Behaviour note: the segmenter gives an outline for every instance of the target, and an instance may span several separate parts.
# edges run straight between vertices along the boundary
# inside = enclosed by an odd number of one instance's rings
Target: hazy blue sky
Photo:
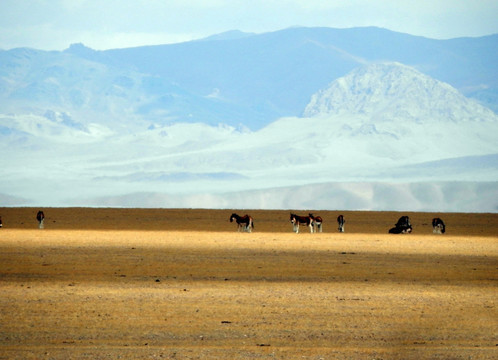
[[[498,33],[498,0],[278,0],[62,0],[0,0],[0,48],[29,47],[48,50],[63,50],[73,43],[80,42],[95,49],[103,49],[187,41],[234,29],[259,33],[277,30],[294,26],[321,26],[343,28],[362,26],[376,26],[410,34],[442,39],[465,36],[479,36]]]

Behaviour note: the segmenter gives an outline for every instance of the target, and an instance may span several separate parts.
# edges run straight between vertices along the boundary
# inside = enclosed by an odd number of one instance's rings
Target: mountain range
[[[0,51],[0,145],[3,155],[0,201],[7,205],[80,206],[118,206],[244,208],[345,209],[459,211],[498,211],[498,144],[495,139],[498,128],[498,76],[497,71],[498,35],[476,38],[433,40],[376,28],[337,29],[321,28],[293,28],[266,34],[249,34],[235,31],[181,44],[95,51],[77,43],[63,52],[19,49]]]

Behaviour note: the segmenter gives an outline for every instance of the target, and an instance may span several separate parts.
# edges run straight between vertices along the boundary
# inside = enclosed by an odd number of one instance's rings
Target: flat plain
[[[44,210],[46,216],[44,229],[39,229],[35,218],[38,208],[0,208],[4,226],[0,231],[0,359],[267,359],[496,359],[498,354],[498,214],[361,212],[312,211],[324,218],[324,232],[312,234],[302,228],[299,234],[292,233],[288,210],[245,210],[49,208]],[[235,224],[228,222],[231,212],[248,213],[256,219],[253,233],[237,233]],[[413,234],[393,235],[386,233],[401,215],[409,215],[414,229]],[[440,216],[447,224],[447,234],[432,235],[431,218]],[[346,233],[337,233],[335,219],[340,212],[346,217]],[[304,216],[309,211],[295,211]]]

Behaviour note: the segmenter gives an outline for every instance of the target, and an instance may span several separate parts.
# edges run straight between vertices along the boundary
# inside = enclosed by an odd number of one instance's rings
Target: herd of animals
[[[301,216],[290,213],[290,221],[292,224],[294,232],[298,233],[300,224],[306,226],[310,229],[310,233],[318,232],[322,232],[322,225],[323,219],[319,216],[315,216],[311,213],[306,216]],[[248,215],[240,216],[234,212],[230,217],[230,222],[236,222],[238,232],[251,232],[254,227],[254,221],[252,217]],[[388,233],[395,234],[402,234],[411,233],[413,229],[408,216],[401,216],[393,228],[389,229]],[[432,223],[433,233],[438,234],[445,234],[445,225],[441,218],[433,218]],[[37,212],[36,218],[40,229],[44,228],[44,222],[45,216],[42,210]],[[340,232],[345,232],[345,219],[343,215],[337,216],[338,230]],[[0,228],[3,226],[1,216],[0,218]]]
[[[318,232],[322,232],[322,225],[323,219],[319,216],[315,216],[311,213],[306,216],[301,216],[291,213],[290,216],[290,221],[293,227],[293,231],[298,234],[299,230],[299,226],[302,225],[306,226],[310,229],[310,233]],[[237,222],[237,231],[241,232],[251,232],[254,227],[254,221],[252,217],[248,215],[240,216],[234,212],[230,218],[230,222]],[[395,234],[404,234],[411,233],[413,229],[408,216],[401,216],[393,228],[389,229],[388,233]],[[442,219],[438,218],[433,218],[432,223],[433,229],[433,233],[438,234],[445,234],[445,225]],[[343,215],[337,216],[338,230],[340,232],[345,232],[345,219]]]

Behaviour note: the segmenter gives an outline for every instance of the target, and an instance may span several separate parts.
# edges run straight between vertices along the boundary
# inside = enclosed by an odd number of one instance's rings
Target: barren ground
[[[249,212],[255,219],[254,233],[236,233],[236,226],[228,221],[232,210],[98,209],[76,208],[43,209],[46,215],[45,229],[37,229],[35,208],[0,208],[4,227],[0,232],[0,359],[110,359],[157,358],[248,359],[257,358],[300,359],[488,359],[498,358],[498,214],[448,214],[369,212],[342,212],[346,219],[346,233],[337,233],[335,219],[340,212],[314,211],[324,218],[324,234],[293,233],[288,211],[239,211],[240,216]],[[390,235],[386,232],[402,214],[410,216],[415,233],[405,235]],[[433,235],[429,221],[438,215],[447,223],[447,235]]]

